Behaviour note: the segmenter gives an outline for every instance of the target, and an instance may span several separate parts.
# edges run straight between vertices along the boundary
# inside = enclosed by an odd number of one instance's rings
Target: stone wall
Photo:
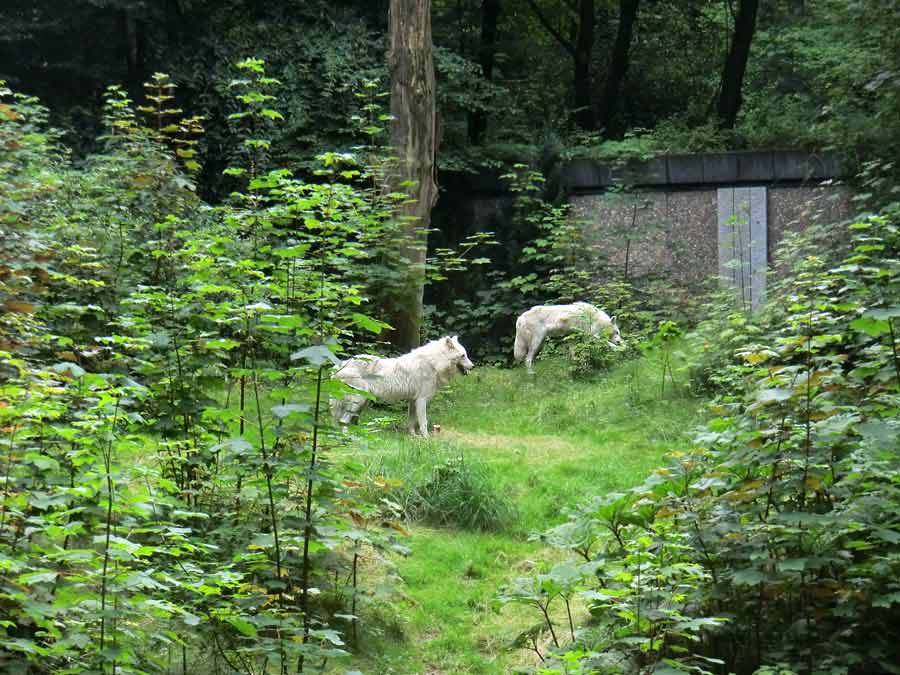
[[[769,190],[768,202],[769,220],[769,241],[768,245],[769,259],[772,263],[777,265],[777,248],[788,232],[800,232],[811,224],[837,222],[850,218],[853,214],[849,191],[846,187],[827,184],[814,186],[778,187]]]
[[[637,276],[650,273],[669,276],[677,284],[694,284],[719,273],[717,188],[679,190],[646,190],[626,199],[617,194],[577,194],[570,198],[574,215],[583,222],[591,242],[606,254],[609,264],[623,273],[627,256],[629,273]],[[768,232],[766,247],[770,264],[777,262],[776,249],[786,233],[798,231],[813,223],[841,221],[850,215],[849,195],[845,187],[827,186],[775,186],[767,189]]]
[[[625,272],[627,259],[628,274],[633,276],[666,273],[683,285],[702,281],[717,265],[717,212],[716,189],[673,192],[659,191],[640,193],[632,198],[610,197],[600,194],[587,194],[574,196],[570,199],[574,216],[583,222],[590,242],[606,255],[608,264],[621,273]]]
[[[700,155],[664,157],[622,166],[608,166],[588,160],[575,160],[562,166],[558,179],[573,208],[573,216],[583,222],[588,239],[585,256],[599,254],[598,269],[608,265],[630,275],[654,274],[680,286],[691,286],[723,272],[723,256],[736,249],[727,242],[729,212],[726,202],[731,200],[731,213],[737,216],[736,201],[752,193],[754,202],[753,229],[760,241],[747,242],[742,229],[741,265],[751,266],[740,274],[725,266],[734,283],[746,286],[748,275],[756,281],[768,269],[778,269],[777,248],[787,234],[817,223],[842,221],[852,214],[849,190],[840,183],[841,169],[835,157],[792,152],[713,153]],[[437,230],[430,243],[434,246],[452,245],[476,231],[495,231],[502,245],[489,252],[497,269],[511,269],[530,235],[512,221],[512,196],[497,175],[489,174],[445,174],[441,180],[444,192],[432,216]]]

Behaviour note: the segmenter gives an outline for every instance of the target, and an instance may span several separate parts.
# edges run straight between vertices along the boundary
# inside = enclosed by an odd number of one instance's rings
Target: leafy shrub
[[[741,346],[746,344],[751,335],[759,332],[751,317],[743,313],[729,311],[734,308],[730,306],[724,311],[719,311],[711,318],[700,323],[694,332],[688,333],[688,338],[693,348],[688,373],[690,390],[697,395],[708,395],[725,392],[733,388],[740,378],[733,370],[737,364],[736,353]]]
[[[579,335],[568,341],[567,355],[568,373],[571,377],[577,380],[588,380],[599,374],[608,372],[611,368],[620,362],[622,358],[622,351],[615,349],[609,345],[608,340],[588,335]]]
[[[232,116],[242,135],[246,164],[226,171],[235,187],[228,203],[214,210],[203,205],[194,191],[197,121],[180,119],[171,104],[173,85],[158,75],[148,88],[147,125],[117,86],[107,92],[103,152],[73,165],[37,102],[0,86],[0,163],[0,445],[3,451],[0,503],[0,670],[7,672],[169,672],[177,651],[183,672],[263,672],[308,672],[310,666],[346,654],[342,632],[354,639],[367,595],[359,561],[394,545],[395,515],[390,503],[365,501],[356,465],[333,466],[327,451],[345,440],[332,438],[320,414],[329,391],[328,365],[336,359],[330,348],[353,329],[376,332],[381,324],[360,313],[360,288],[347,260],[364,256],[358,233],[388,216],[333,170],[308,184],[277,170],[261,175],[271,152],[265,135],[279,119],[261,61],[250,59],[238,65],[247,77],[231,83],[242,109]],[[333,169],[334,153],[321,157]]]

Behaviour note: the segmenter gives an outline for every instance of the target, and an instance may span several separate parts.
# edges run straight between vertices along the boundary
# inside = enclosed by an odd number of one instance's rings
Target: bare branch
[[[563,37],[554,27],[542,12],[537,4],[534,0],[527,0],[529,6],[543,27],[569,52],[571,56],[575,57],[576,53],[574,45]]]

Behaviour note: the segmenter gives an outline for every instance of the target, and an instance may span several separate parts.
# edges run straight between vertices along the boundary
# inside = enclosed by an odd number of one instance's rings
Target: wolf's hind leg
[[[525,360],[525,363],[529,374],[534,374],[533,361],[539,351],[544,338],[543,334],[532,335]]]

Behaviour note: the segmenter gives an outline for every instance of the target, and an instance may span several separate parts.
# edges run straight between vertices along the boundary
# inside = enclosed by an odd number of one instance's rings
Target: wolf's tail
[[[522,362],[526,357],[528,350],[528,341],[526,337],[527,331],[524,327],[517,325],[514,347],[514,361],[517,363]]]

